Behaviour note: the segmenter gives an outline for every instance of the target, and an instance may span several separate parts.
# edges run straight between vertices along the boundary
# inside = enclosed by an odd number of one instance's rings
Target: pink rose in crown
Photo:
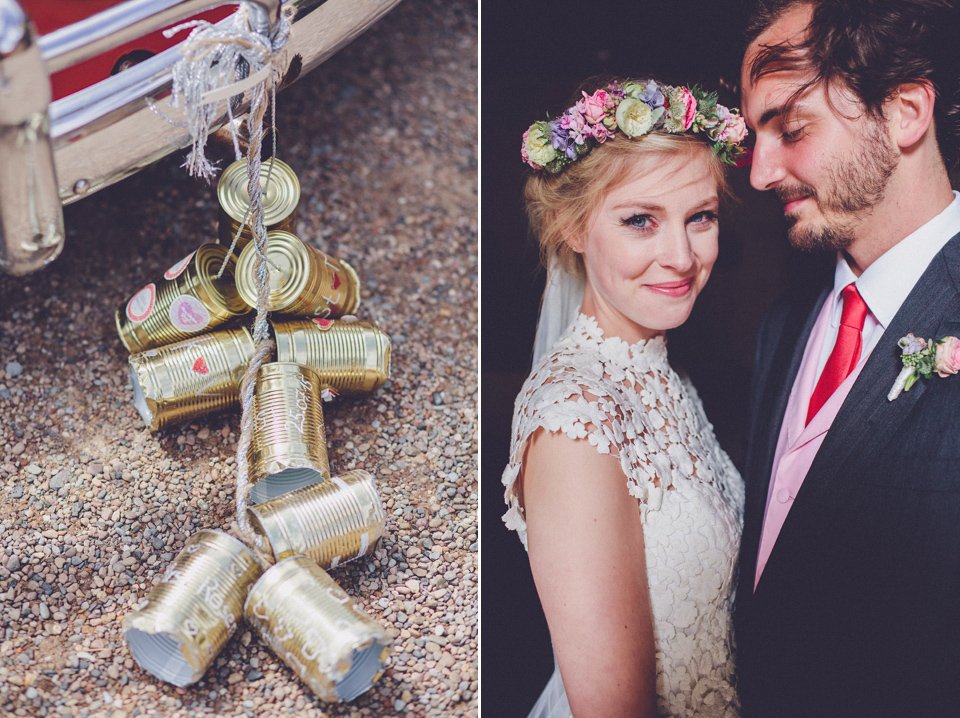
[[[614,104],[613,99],[606,90],[601,89],[596,91],[593,95],[589,95],[583,90],[583,98],[576,103],[577,108],[583,116],[586,121],[591,124],[597,124],[603,121],[609,108],[612,108]]]
[[[690,90],[685,87],[672,88],[667,94],[668,98],[668,113],[665,126],[669,133],[679,133],[690,129],[696,116],[697,102]]]
[[[721,133],[719,139],[722,141],[730,142],[736,144],[741,143],[746,136],[747,130],[744,118],[738,115],[736,115],[729,118],[724,129]]]
[[[960,338],[949,336],[943,338],[937,343],[935,357],[935,368],[939,377],[946,377],[957,373],[960,368]]]

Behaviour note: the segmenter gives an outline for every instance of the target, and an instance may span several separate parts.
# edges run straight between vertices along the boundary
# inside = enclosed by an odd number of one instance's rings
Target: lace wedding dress
[[[656,644],[658,706],[664,716],[738,716],[731,642],[731,614],[735,569],[742,523],[743,481],[719,445],[693,387],[669,367],[664,336],[630,345],[618,338],[605,338],[594,319],[581,313],[553,347],[552,353],[538,362],[521,390],[514,412],[510,462],[502,475],[508,509],[503,520],[526,543],[526,524],[515,490],[525,444],[538,427],[591,441],[600,453],[618,456],[630,495],[636,498],[642,521]],[[571,715],[557,670],[530,715],[539,718],[566,718]]]

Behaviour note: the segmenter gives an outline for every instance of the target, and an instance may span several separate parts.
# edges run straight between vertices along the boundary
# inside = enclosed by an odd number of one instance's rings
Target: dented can
[[[350,701],[368,690],[383,673],[389,659],[391,639],[383,627],[364,613],[325,571],[305,556],[297,555],[285,559],[266,570],[250,591],[245,606],[245,616],[272,649],[319,698],[328,702]]]
[[[385,511],[371,474],[363,470],[354,470],[320,483],[297,490],[247,509],[247,514],[253,530],[266,539],[275,560],[302,553],[324,568],[333,568],[341,563],[370,554],[383,534],[386,521]]]
[[[131,355],[128,361],[135,406],[151,432],[191,420],[197,417],[239,406],[239,387],[247,366],[254,355],[255,347],[249,329],[241,328],[213,332],[172,344]]]
[[[320,319],[272,322],[279,361],[297,362],[310,367],[316,371],[324,388],[348,396],[360,396],[372,393],[385,383],[390,373],[391,342],[389,336],[370,320],[342,319],[338,320]]]
[[[188,539],[183,549],[166,571],[160,583],[151,590],[144,605],[125,619],[123,625],[124,634],[134,658],[143,669],[160,679],[178,686],[186,686],[199,680],[235,630],[244,610],[244,603],[250,588],[263,573],[252,552],[240,541],[220,531],[203,530]]]
[[[249,214],[248,178],[246,160],[240,160],[227,167],[219,179],[217,192],[220,208],[219,231],[219,242],[229,248],[240,227],[244,225],[237,242],[235,253],[239,253],[253,239],[252,220]],[[301,188],[296,174],[289,165],[275,158],[263,161],[261,165],[260,183],[263,190],[263,222],[267,230],[280,229],[291,231],[295,230],[296,212],[301,194]]]
[[[168,269],[161,279],[146,285],[137,292],[115,312],[115,325],[121,340],[129,352],[134,353],[173,343],[221,326],[251,311],[236,291],[233,275],[236,261],[233,256],[227,257],[227,248],[214,244],[205,244]],[[226,258],[227,267],[222,278],[216,278]]]
[[[250,497],[251,502],[258,503],[324,480],[330,476],[323,418],[320,381],[313,369],[289,361],[263,364],[257,375],[252,409],[253,428],[248,456],[248,478],[252,485]]]
[[[306,244],[295,235],[283,230],[274,230],[267,233],[267,248],[269,292],[269,310],[278,314],[302,317],[332,318],[355,313],[360,303],[360,282],[355,270],[347,262],[333,258]],[[256,308],[258,295],[256,273],[257,249],[253,242],[244,248],[237,261],[236,286],[241,298],[251,308]]]

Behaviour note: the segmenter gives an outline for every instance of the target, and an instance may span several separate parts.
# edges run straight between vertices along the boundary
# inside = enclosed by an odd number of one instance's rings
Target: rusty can
[[[253,238],[249,208],[248,180],[246,160],[240,160],[227,167],[219,179],[217,192],[220,207],[219,230],[219,242],[230,248],[242,222],[246,224],[238,239],[235,251],[237,255]],[[261,163],[260,183],[263,190],[264,225],[267,230],[280,229],[291,231],[295,229],[296,211],[301,195],[300,185],[297,176],[290,166],[277,159],[268,159]]]
[[[282,230],[274,230],[267,233],[267,257],[273,266],[268,265],[269,287],[269,311],[290,316],[331,318],[354,313],[360,305],[360,289],[359,278],[351,265],[344,261],[333,258],[306,244],[295,235]],[[236,271],[236,285],[241,298],[252,308],[256,307],[257,299],[256,262],[257,258],[256,245],[251,243],[240,253]]]
[[[258,582],[250,589],[245,606],[245,616],[281,659],[324,701],[350,701],[369,689],[385,670],[389,656],[391,640],[384,628],[364,613],[324,570],[307,557],[296,555],[283,560],[266,570]]]
[[[391,344],[389,336],[370,320],[343,319],[337,320],[321,319],[272,322],[276,343],[278,360],[296,362],[309,366],[317,372],[324,388],[346,396],[360,396],[372,393],[385,383],[390,373]]]
[[[248,509],[247,513],[253,530],[265,538],[276,561],[297,554],[305,555],[324,568],[333,568],[343,562],[355,559],[370,553],[383,533],[386,521],[385,511],[371,474],[363,470],[354,470],[320,483],[297,490]]]
[[[213,332],[172,344],[131,355],[128,360],[135,405],[149,430],[154,431],[212,413],[239,406],[239,387],[247,366],[254,355],[255,347],[249,330],[244,327]]]
[[[214,244],[205,244],[168,269],[162,278],[143,287],[116,311],[115,324],[121,340],[130,353],[134,353],[176,342],[216,328],[251,311],[237,293],[234,282],[235,257],[229,257],[226,271],[221,279],[216,277],[227,254],[227,248]]]
[[[184,548],[167,569],[160,583],[151,590],[144,605],[124,619],[124,634],[134,658],[143,669],[160,679],[178,686],[185,686],[198,681],[235,630],[244,610],[244,603],[250,588],[261,575],[262,571],[252,552],[238,540],[221,531],[203,530],[188,539]]]
[[[308,367],[288,362],[271,362],[263,365],[257,374],[253,406],[253,427],[248,458],[248,477],[252,487],[250,497],[251,502],[258,503],[277,497],[290,491],[322,481],[330,476],[323,419],[320,381],[315,372]]]

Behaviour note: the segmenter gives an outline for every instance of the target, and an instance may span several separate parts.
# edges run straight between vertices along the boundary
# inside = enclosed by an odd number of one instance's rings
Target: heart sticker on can
[[[194,363],[192,368],[193,372],[203,375],[209,373],[209,370],[205,361],[204,357],[199,357]]]

